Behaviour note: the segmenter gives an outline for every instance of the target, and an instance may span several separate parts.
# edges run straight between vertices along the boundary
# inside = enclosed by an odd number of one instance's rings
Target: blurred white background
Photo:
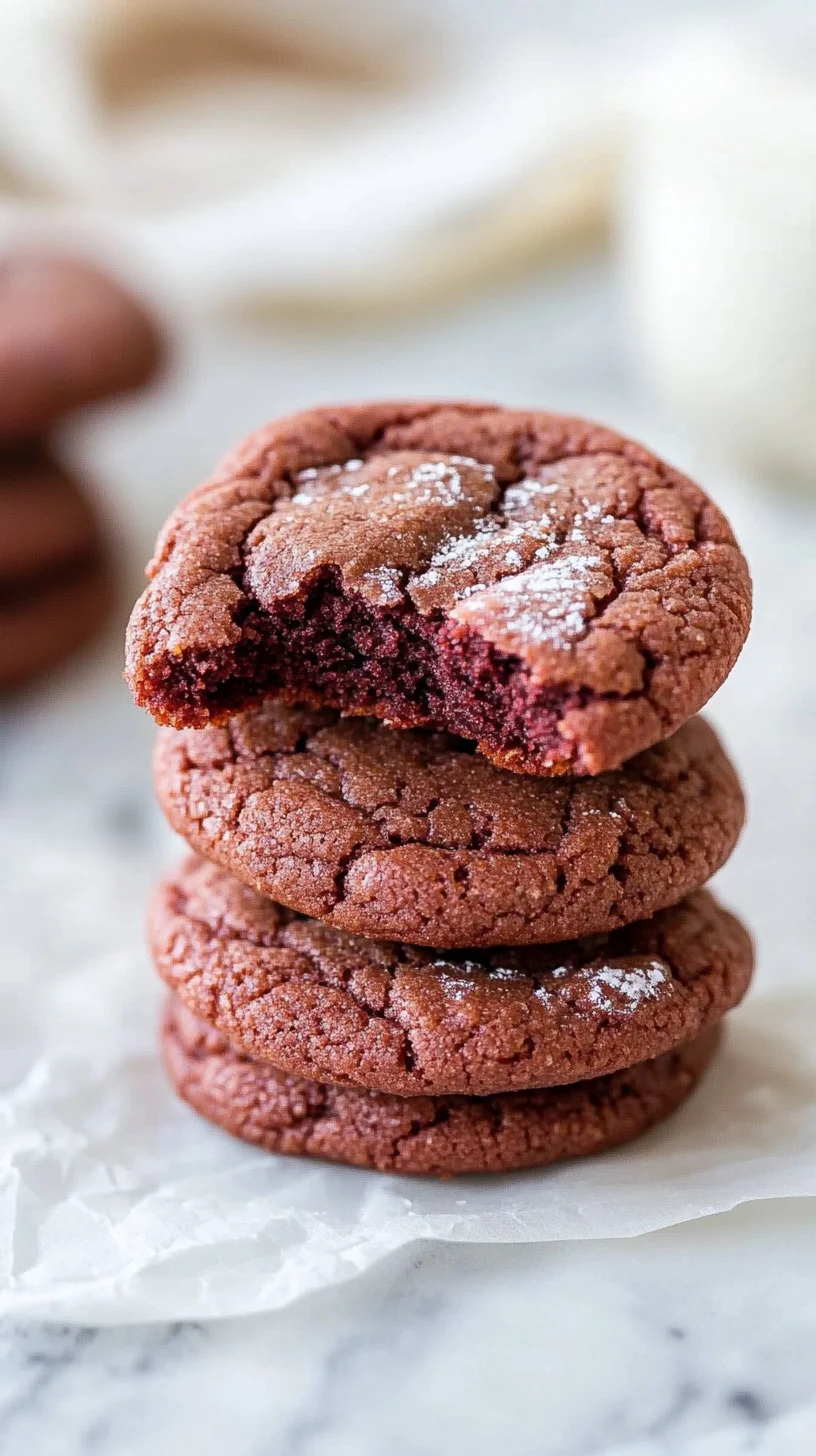
[[[318,402],[373,396],[448,394],[595,415],[637,436],[700,479],[729,512],[756,575],[756,620],[749,647],[711,709],[746,780],[752,819],[719,885],[758,933],[760,992],[813,1006],[816,828],[812,762],[816,708],[816,440],[816,132],[813,75],[815,8],[735,0],[445,0],[171,3],[155,0],[0,0],[0,235],[61,238],[114,261],[165,308],[177,342],[174,374],[150,399],[101,411],[65,432],[65,449],[93,469],[123,552],[128,600],[163,515],[237,437],[272,416]],[[780,1200],[735,1223],[705,1221],[626,1248],[571,1246],[557,1266],[527,1250],[449,1252],[414,1284],[408,1260],[391,1294],[338,1291],[316,1356],[309,1310],[245,1335],[212,1331],[182,1346],[186,1404],[170,1421],[157,1335],[137,1348],[158,1365],[165,1423],[151,1441],[156,1452],[229,1439],[236,1456],[262,1449],[224,1394],[214,1426],[196,1405],[201,1369],[228,1369],[259,1424],[286,1431],[292,1453],[454,1451],[461,1431],[473,1456],[492,1453],[507,1428],[521,1452],[582,1456],[635,1440],[639,1456],[685,1451],[711,1433],[758,1436],[746,1388],[780,1421],[812,1398],[816,1319],[800,1288],[813,1275],[810,1202],[788,1213]],[[159,864],[177,851],[150,798],[150,724],[132,708],[120,680],[121,632],[3,713],[1,786],[7,870],[0,885],[0,948],[7,967],[6,1023],[19,1025],[25,990],[140,944],[143,903]],[[93,1405],[125,1346],[103,1345],[97,1359],[70,1336],[45,1352],[84,1373],[75,1387],[60,1378],[7,1427],[27,1451],[57,1417],[67,1419],[71,1455],[89,1450]],[[16,1075],[36,1052],[40,1013],[26,1001],[25,1032],[3,1049],[3,1070]],[[134,1450],[133,1359],[124,1376],[117,1450]],[[44,1250],[29,1234],[8,1253],[8,1268],[25,1282]],[[694,1349],[653,1336],[679,1308],[697,1333]],[[314,1359],[324,1378],[323,1428],[308,1426]],[[491,1355],[477,1362],[484,1403],[461,1351],[478,1338]],[[10,1337],[5,1368],[17,1400],[25,1362]],[[499,1420],[505,1390],[512,1389],[518,1429]],[[265,1358],[293,1378],[265,1389]],[[420,1433],[415,1446],[400,1444],[410,1420]],[[557,1328],[540,1317],[556,1299]]]
[[[272,325],[283,317],[327,324],[367,316],[403,319],[490,288],[506,277],[579,252],[591,238],[615,239],[625,291],[625,325],[641,378],[681,421],[743,463],[803,482],[816,469],[816,429],[811,404],[816,381],[816,12],[808,0],[557,4],[527,0],[389,0],[59,0],[5,0],[0,9],[0,238],[48,236],[108,257],[154,295],[177,320],[230,314]]]

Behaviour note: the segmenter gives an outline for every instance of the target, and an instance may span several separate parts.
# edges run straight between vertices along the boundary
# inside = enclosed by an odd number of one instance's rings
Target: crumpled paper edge
[[[442,1184],[314,1164],[315,1189],[326,1176],[341,1205],[346,1192],[360,1196],[359,1180],[366,1180],[364,1216],[345,1223],[305,1209],[252,1225],[252,1217],[233,1228],[218,1227],[216,1241],[170,1238],[164,1251],[148,1250],[109,1277],[71,1278],[47,1287],[39,1283],[35,1268],[14,1270],[6,1252],[0,1282],[0,1312],[6,1316],[98,1325],[235,1316],[277,1310],[312,1292],[353,1280],[394,1252],[419,1241],[500,1243],[632,1237],[762,1200],[816,1195],[816,1057],[810,1052],[816,1004],[805,990],[759,995],[735,1016],[719,1060],[689,1104],[670,1121],[630,1147],[594,1160],[494,1179],[455,1179]],[[14,1215],[20,1180],[7,1148],[5,1175],[0,1182],[0,1226]],[[291,1163],[244,1148],[229,1177],[253,1179],[272,1163]],[[281,1217],[292,1220],[304,1239],[281,1256],[275,1242]],[[486,1212],[468,1211],[467,1202],[487,1187],[500,1206]],[[642,1206],[644,1158],[655,1171],[653,1206]],[[519,1194],[539,1185],[541,1206],[522,1211],[512,1206]],[[212,1261],[203,1269],[185,1272],[184,1264],[212,1247]],[[711,1152],[709,1188],[699,1159],[709,1133]],[[173,1209],[168,1204],[161,1236],[173,1225]],[[236,1148],[225,1135],[208,1128],[205,1134]],[[0,1114],[8,1128],[8,1099],[2,1100]],[[26,1146],[25,1127],[18,1127],[14,1138]],[[200,1123],[186,1108],[178,1114]],[[433,1212],[416,1205],[437,1204]]]

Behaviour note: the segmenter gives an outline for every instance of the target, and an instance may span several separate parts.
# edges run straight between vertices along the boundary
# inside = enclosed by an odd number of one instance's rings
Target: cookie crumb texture
[[[751,939],[738,921],[703,890],[650,919],[611,933],[559,944],[443,954],[400,943],[364,940],[287,910],[240,884],[220,868],[191,857],[159,886],[150,915],[149,939],[158,974],[193,1014],[223,1032],[237,1049],[294,1075],[406,1096],[456,1093],[478,1095],[571,1083],[629,1067],[694,1038],[741,999],[751,978]]]
[[[276,901],[358,935],[400,940],[442,948],[551,942],[611,929],[648,916],[704,884],[728,857],[743,825],[744,805],[739,782],[711,727],[697,718],[620,769],[592,779],[534,778],[499,770],[459,740],[422,731],[396,732],[371,719],[351,718],[269,702],[216,728],[159,732],[154,763],[157,797],[168,820],[193,849]]]
[[[379,717],[398,727],[428,726],[474,740],[487,757],[514,771],[597,774],[666,736],[701,707],[729,673],[748,631],[751,593],[747,567],[724,517],[697,487],[638,445],[598,426],[558,416],[472,404],[374,404],[313,411],[287,418],[252,435],[170,518],[148,571],[154,580],[134,610],[128,636],[127,675],[135,697],[161,724],[200,728],[270,696]]]
[[[616,1147],[635,1138],[670,1114],[690,1094],[714,1053],[719,1028],[713,1028],[692,1043],[618,1073],[567,1087],[480,1098],[454,1097],[397,1097],[318,1083],[287,1075],[235,1052],[223,1035],[210,1029],[171,999],[166,1008],[162,1031],[162,1051],[166,1069],[179,1095],[204,1117],[237,1137],[276,1153],[324,1159],[382,1171],[441,1176],[500,1172],[546,1165]]]

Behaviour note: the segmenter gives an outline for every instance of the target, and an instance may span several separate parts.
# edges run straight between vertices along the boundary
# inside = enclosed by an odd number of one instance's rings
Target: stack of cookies
[[[157,372],[163,345],[151,317],[117,282],[92,265],[71,258],[14,252],[0,258],[0,690],[13,688],[57,662],[88,637],[103,620],[111,601],[111,580],[99,522],[89,494],[53,454],[49,436],[54,427],[74,411],[142,386]]]
[[[208,1119],[263,1148],[395,1171],[446,1175],[536,1166],[622,1144],[669,1114],[690,1092],[714,1053],[722,1017],[746,992],[753,964],[749,934],[702,886],[734,849],[745,814],[740,784],[713,730],[695,714],[730,672],[749,629],[749,573],[725,518],[697,487],[638,445],[600,427],[553,415],[463,404],[407,403],[316,410],[283,420],[249,437],[169,518],[128,632],[127,673],[135,698],[161,723],[154,771],[161,808],[194,852],[158,889],[149,926],[155,965],[171,991],[162,1028],[163,1059],[179,1094]]]

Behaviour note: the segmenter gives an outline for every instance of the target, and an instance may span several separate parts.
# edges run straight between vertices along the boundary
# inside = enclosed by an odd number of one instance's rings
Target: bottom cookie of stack
[[[570,1085],[477,1097],[459,1095],[402,1097],[353,1087],[319,1083],[285,1073],[236,1051],[224,1035],[197,1019],[174,997],[168,998],[161,1033],[163,1063],[179,1096],[205,1118],[237,1137],[275,1153],[323,1159],[386,1172],[447,1176],[511,1171],[546,1165],[616,1147],[632,1140],[668,1116],[690,1094],[713,1056],[721,1032],[713,1025],[693,1041],[627,1069]]]
[[[178,1093],[202,1115],[238,1137],[274,1152],[314,1157],[388,1171],[446,1176],[541,1166],[621,1145],[668,1116],[690,1093],[714,1053],[722,1018],[743,996],[750,981],[754,951],[744,926],[705,891],[620,930],[558,944],[449,953],[360,938],[297,914],[243,886],[224,870],[191,856],[158,887],[150,916],[150,941],[157,970],[171,992],[161,1034],[165,1064]]]

